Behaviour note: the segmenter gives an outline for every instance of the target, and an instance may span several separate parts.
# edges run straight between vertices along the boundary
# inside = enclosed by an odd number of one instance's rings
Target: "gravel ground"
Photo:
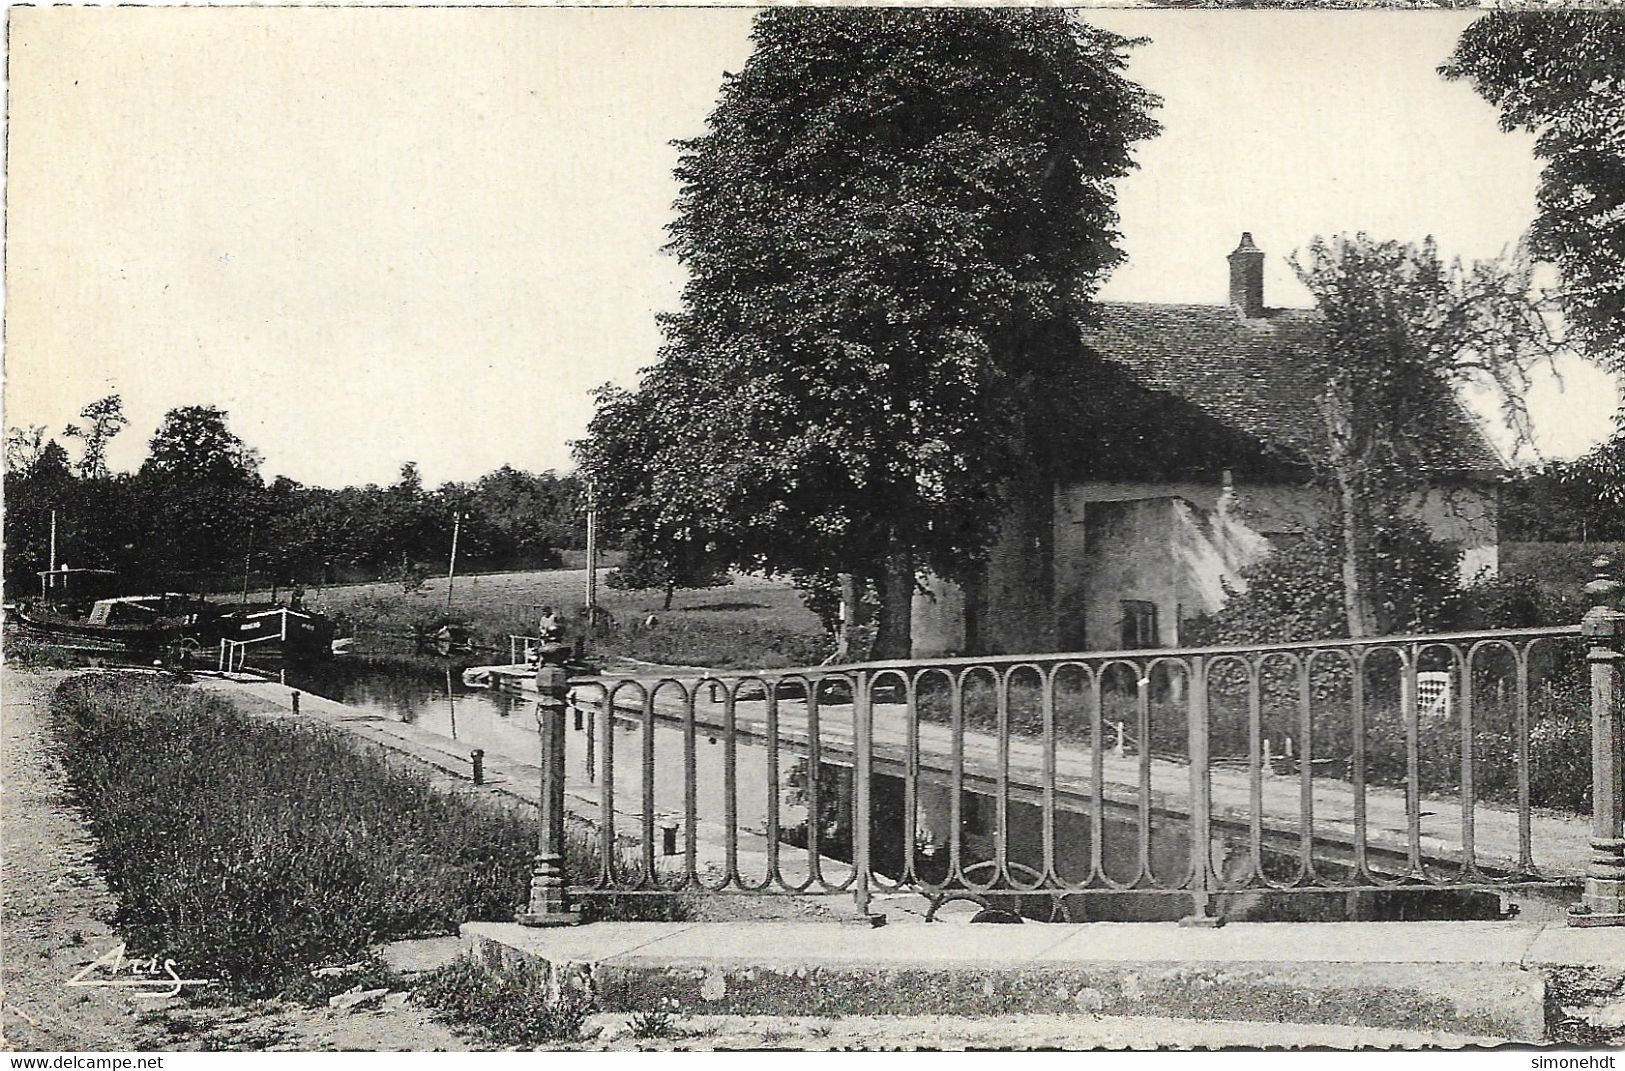
[[[158,1038],[152,1029],[140,1023],[141,1003],[127,991],[109,988],[68,988],[63,983],[119,942],[107,923],[115,904],[93,863],[95,844],[85,825],[67,802],[66,787],[46,725],[48,696],[63,672],[36,673],[8,670],[5,675],[0,740],[0,930],[4,940],[0,972],[0,1031],[8,1047],[30,1050],[94,1050],[150,1048]]]
[[[787,1018],[736,1016],[699,1016],[675,1019],[667,1037],[637,1037],[640,1025],[647,1034],[649,1025],[634,1016],[604,1014],[592,1017],[584,1033],[590,1036],[577,1047],[609,1051],[648,1050],[778,1049],[828,1051],[853,1050],[965,1050],[996,1049],[1126,1050],[1243,1048],[1256,1049],[1330,1048],[1337,1049],[1453,1049],[1504,1044],[1496,1039],[1430,1032],[1256,1022],[1210,1021],[1149,1017],[1110,1017],[1041,1015],[976,1018],[925,1016],[832,1018]]]

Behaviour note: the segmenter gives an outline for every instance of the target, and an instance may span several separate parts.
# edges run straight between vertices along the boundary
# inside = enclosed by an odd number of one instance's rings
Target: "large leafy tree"
[[[1059,11],[993,9],[897,10],[781,8],[759,14],[749,63],[726,82],[705,134],[680,145],[680,194],[670,247],[689,272],[680,312],[664,320],[666,344],[634,397],[605,396],[581,461],[610,501],[618,497],[616,457],[640,456],[643,471],[626,478],[623,498],[662,518],[644,533],[690,540],[746,566],[827,576],[845,570],[873,583],[880,593],[878,656],[907,654],[909,605],[918,568],[956,577],[971,572],[996,533],[1002,498],[1043,477],[1043,430],[1064,407],[1065,371],[1080,359],[1078,331],[1094,288],[1120,258],[1112,182],[1132,169],[1131,146],[1154,133],[1154,98],[1122,75],[1128,41]],[[632,448],[600,441],[622,433]]]
[[[228,428],[228,413],[214,406],[188,406],[169,410],[149,442],[149,454],[141,469],[143,473],[176,478],[226,482],[258,479],[259,455]]]
[[[1358,638],[1407,622],[1383,611],[1383,576],[1393,576],[1392,548],[1405,544],[1403,515],[1418,495],[1463,463],[1458,446],[1468,428],[1455,394],[1462,385],[1476,381],[1496,388],[1506,416],[1516,427],[1528,426],[1523,403],[1530,365],[1551,355],[1553,343],[1531,289],[1529,267],[1520,260],[1479,262],[1468,268],[1441,259],[1431,238],[1419,246],[1361,235],[1315,240],[1292,260],[1298,275],[1315,298],[1326,324],[1324,349],[1308,356],[1314,366],[1325,433],[1324,452],[1316,461],[1320,476],[1335,495],[1338,524],[1329,544],[1338,550],[1347,633]]]
[[[146,520],[144,570],[150,583],[199,589],[222,584],[232,575],[240,577],[256,531],[262,490],[258,455],[229,429],[227,412],[212,406],[188,406],[169,410],[149,442],[149,454],[135,478],[144,501],[151,504]]]
[[[80,412],[84,425],[70,424],[64,430],[64,436],[81,440],[82,450],[78,471],[81,478],[102,479],[110,475],[106,460],[106,452],[111,440],[130,422],[124,413],[121,395],[111,394],[88,404]]]
[[[1537,198],[1537,216],[1529,233],[1532,251],[1557,266],[1563,278],[1558,294],[1575,342],[1581,350],[1625,373],[1625,20],[1617,13],[1562,11],[1558,12],[1494,12],[1479,18],[1465,30],[1443,72],[1449,78],[1463,79],[1499,109],[1505,130],[1523,129],[1536,134],[1535,152],[1545,163]]]
[[[1625,377],[1625,18],[1617,12],[1494,12],[1481,17],[1465,30],[1442,74],[1465,81],[1499,109],[1504,130],[1524,129],[1536,135],[1535,152],[1544,164],[1530,240],[1534,252],[1557,266],[1563,280],[1556,294],[1575,348]],[[1615,437],[1569,473],[1617,507],[1625,505],[1625,410],[1622,406]]]

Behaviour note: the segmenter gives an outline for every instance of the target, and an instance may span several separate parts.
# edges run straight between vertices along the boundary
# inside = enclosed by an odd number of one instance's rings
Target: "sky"
[[[118,391],[132,420],[109,453],[114,469],[135,468],[164,412],[177,405],[219,405],[273,474],[321,485],[393,481],[402,463],[416,460],[429,483],[473,478],[504,463],[531,470],[564,469],[591,413],[590,390],[605,381],[631,386],[659,344],[655,313],[677,307],[682,271],[661,249],[675,194],[673,140],[701,133],[725,73],[745,64],[752,12],[742,9],[11,8],[4,424],[62,427],[90,400]],[[1285,258],[1316,235],[1358,231],[1414,241],[1432,233],[1447,256],[1494,257],[1514,245],[1532,218],[1539,170],[1528,135],[1501,133],[1490,105],[1436,74],[1470,13],[1090,11],[1090,21],[1151,42],[1133,51],[1128,74],[1163,97],[1163,135],[1139,148],[1140,169],[1118,185],[1126,262],[1099,295],[1110,300],[1224,302],[1228,253],[1245,229],[1267,253],[1266,300],[1273,305],[1309,305]],[[1542,379],[1530,398],[1543,453],[1576,455],[1609,433],[1616,395],[1610,378],[1576,358]]]

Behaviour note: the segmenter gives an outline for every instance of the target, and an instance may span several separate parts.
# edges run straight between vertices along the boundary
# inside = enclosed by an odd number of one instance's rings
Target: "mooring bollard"
[[[563,864],[564,829],[565,739],[564,711],[567,705],[568,679],[563,663],[569,652],[568,646],[555,642],[541,644],[536,671],[538,729],[541,748],[541,775],[539,809],[540,826],[527,910],[516,914],[516,922],[529,926],[554,926],[575,924],[583,921],[581,914],[569,908],[567,876]]]
[[[291,705],[292,714],[297,715],[300,713],[300,701],[301,693],[296,690],[291,693]]]
[[[472,778],[475,785],[484,785],[484,750],[476,748],[471,751],[470,756],[472,768]]]
[[[1581,902],[1571,907],[1567,920],[1574,926],[1625,925],[1625,785],[1625,742],[1620,721],[1620,705],[1625,696],[1622,672],[1625,668],[1625,614],[1612,605],[1625,586],[1612,577],[1612,562],[1605,556],[1593,561],[1595,577],[1584,589],[1590,607],[1581,623],[1582,634],[1588,645],[1593,738],[1592,761],[1593,788],[1592,853],[1586,870]]]

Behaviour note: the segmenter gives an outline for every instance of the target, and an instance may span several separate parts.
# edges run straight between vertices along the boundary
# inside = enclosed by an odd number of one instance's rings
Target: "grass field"
[[[593,648],[599,655],[622,655],[654,662],[727,668],[771,668],[818,663],[828,653],[830,640],[788,582],[738,575],[730,586],[677,592],[670,612],[662,609],[663,593],[655,590],[619,591],[606,586],[601,568],[597,596],[603,615]],[[509,633],[534,634],[540,609],[550,605],[574,635],[583,625],[587,570],[581,568],[458,577],[452,592],[449,615],[470,622],[482,642],[505,651]],[[342,614],[363,633],[410,637],[415,626],[448,612],[447,579],[435,576],[415,592],[405,593],[398,582],[382,582],[308,589],[306,604],[332,616]]]

